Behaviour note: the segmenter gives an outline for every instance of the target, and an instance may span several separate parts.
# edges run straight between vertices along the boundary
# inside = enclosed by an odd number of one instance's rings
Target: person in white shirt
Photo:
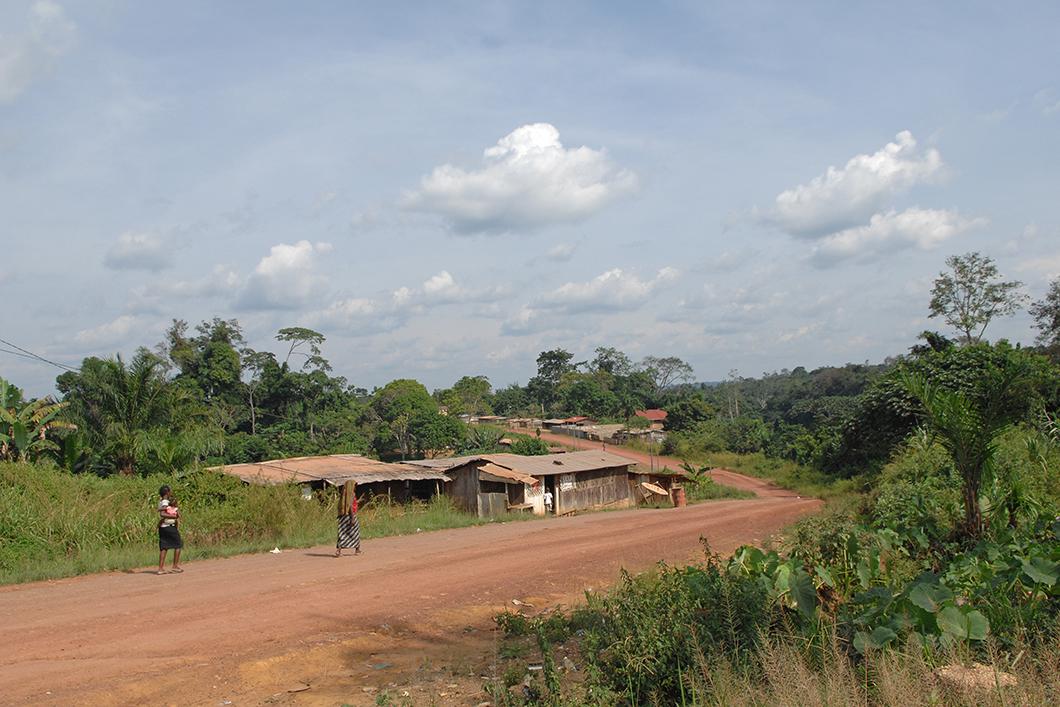
[[[546,513],[552,513],[553,509],[553,495],[550,490],[546,489],[543,496]]]

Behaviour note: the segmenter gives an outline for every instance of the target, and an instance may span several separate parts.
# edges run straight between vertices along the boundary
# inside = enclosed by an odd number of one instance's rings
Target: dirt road
[[[818,508],[818,502],[785,494],[752,500],[704,503],[680,509],[614,511],[566,518],[514,522],[377,540],[367,543],[362,557],[331,558],[328,547],[189,563],[184,574],[159,576],[144,571],[106,574],[0,588],[0,703],[104,704],[371,704],[380,690],[414,688],[412,703],[469,704],[481,702],[481,680],[471,666],[497,646],[490,617],[517,599],[540,606],[577,600],[585,588],[613,583],[621,567],[640,571],[660,560],[679,561],[700,556],[700,536],[723,553],[743,543],[761,541],[786,524]]]

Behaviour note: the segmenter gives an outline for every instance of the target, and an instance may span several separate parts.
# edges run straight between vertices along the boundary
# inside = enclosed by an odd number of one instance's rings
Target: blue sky
[[[485,374],[498,386],[531,376],[538,351],[562,345],[582,357],[603,344],[641,355],[677,355],[692,363],[700,379],[883,358],[909,348],[919,330],[944,326],[926,318],[931,281],[950,254],[981,250],[1037,298],[1060,272],[1060,53],[1055,40],[1060,8],[1056,3],[819,4],[761,3],[170,3],[42,0],[0,4],[0,290],[6,295],[2,338],[65,364],[155,344],[171,319],[239,318],[253,347],[270,348],[276,328],[297,325],[319,328],[336,371],[366,388],[406,376],[439,388],[466,374]],[[0,353],[0,373],[35,394],[50,392],[57,369]],[[1031,342],[1030,320],[1025,314],[992,324],[987,336]]]

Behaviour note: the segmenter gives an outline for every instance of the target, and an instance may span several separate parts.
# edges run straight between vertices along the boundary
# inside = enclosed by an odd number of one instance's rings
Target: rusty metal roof
[[[526,475],[535,477],[588,471],[611,468],[635,466],[637,462],[631,459],[603,451],[581,451],[568,453],[528,456],[504,453],[480,455],[428,460],[415,460],[407,463],[437,470],[449,470],[475,461],[482,460]]]
[[[668,416],[666,411],[661,409],[647,409],[645,410],[639,410],[635,411],[635,415],[652,421],[664,421]]]
[[[538,479],[523,473],[517,470],[506,468],[497,464],[488,462],[479,467],[480,476],[491,477],[486,479],[488,480],[509,483],[533,485],[540,483]]]
[[[334,485],[340,485],[349,479],[359,483],[374,483],[388,481],[413,481],[430,480],[447,482],[452,480],[442,472],[408,464],[388,463],[353,454],[336,454],[336,455],[302,457],[265,461],[258,463],[235,464],[213,467],[209,470],[236,476],[245,482],[266,485],[290,483],[308,483],[319,481]]]

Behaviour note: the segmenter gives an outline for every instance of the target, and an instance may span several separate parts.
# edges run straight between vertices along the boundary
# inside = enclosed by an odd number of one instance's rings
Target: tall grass
[[[22,582],[149,565],[157,559],[156,533],[158,489],[164,483],[170,484],[181,509],[186,559],[226,556],[281,547],[303,547],[334,542],[336,530],[334,502],[326,495],[305,501],[297,488],[286,486],[248,486],[233,477],[202,471],[175,480],[164,477],[101,477],[71,474],[46,465],[0,463],[0,583]],[[455,508],[447,497],[434,498],[430,503],[390,504],[384,497],[365,504],[360,514],[363,537],[369,538],[472,525],[484,522]]]
[[[713,452],[691,455],[689,460],[696,464],[729,469],[748,475],[768,480],[782,487],[796,491],[804,495],[822,498],[830,498],[844,495],[860,489],[863,484],[858,479],[839,480],[820,471],[792,461],[768,457],[762,453],[742,454],[731,452]]]

